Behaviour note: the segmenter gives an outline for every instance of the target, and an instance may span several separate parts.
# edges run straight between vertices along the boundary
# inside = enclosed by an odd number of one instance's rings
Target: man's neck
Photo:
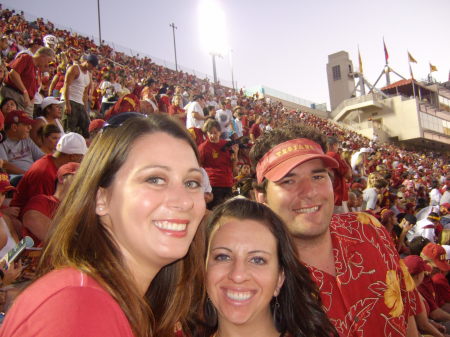
[[[299,257],[302,262],[312,266],[329,274],[334,276],[336,273],[334,257],[333,255],[331,235],[329,229],[325,234],[317,238],[312,239],[294,238],[297,249],[299,253]]]

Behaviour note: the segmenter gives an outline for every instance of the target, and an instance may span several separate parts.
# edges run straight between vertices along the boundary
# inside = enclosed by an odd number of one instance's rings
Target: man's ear
[[[255,189],[254,192],[255,190],[255,198],[257,202],[261,203],[266,204],[266,194],[263,192],[261,192]]]
[[[107,190],[104,188],[100,187],[97,191],[96,200],[96,214],[100,216],[104,216],[108,214],[109,213],[108,204],[108,199]]]

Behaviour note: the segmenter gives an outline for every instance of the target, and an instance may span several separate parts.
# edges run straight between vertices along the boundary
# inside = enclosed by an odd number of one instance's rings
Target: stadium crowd
[[[450,171],[448,156],[444,153],[412,151],[395,145],[372,140],[331,121],[317,116],[309,108],[292,110],[273,100],[257,94],[251,96],[181,71],[177,72],[156,64],[148,57],[130,56],[114,50],[106,44],[96,45],[92,39],[57,28],[50,22],[40,18],[32,22],[25,21],[24,14],[1,8],[0,17],[0,81],[1,85],[0,120],[2,139],[0,146],[0,198],[3,202],[0,224],[0,257],[4,256],[24,236],[31,236],[38,247],[42,247],[50,230],[55,212],[68,191],[79,166],[90,145],[111,119],[127,112],[138,112],[146,115],[161,114],[173,116],[185,126],[198,148],[200,162],[204,170],[204,196],[209,211],[236,195],[259,201],[255,188],[257,168],[249,153],[258,140],[274,130],[303,125],[317,129],[326,139],[326,154],[337,162],[332,167],[334,198],[334,213],[363,212],[386,229],[398,254],[411,275],[419,294],[418,310],[413,310],[418,328],[424,335],[445,336],[450,329],[450,288],[449,284],[450,256]],[[29,267],[19,262],[1,270],[3,311],[8,309],[18,288],[33,278],[36,266],[36,257]]]

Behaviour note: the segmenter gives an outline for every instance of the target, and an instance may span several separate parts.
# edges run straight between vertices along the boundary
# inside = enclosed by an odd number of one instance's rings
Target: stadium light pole
[[[213,70],[213,75],[214,83],[217,83],[217,79],[216,66],[216,56],[217,56],[219,55],[213,52],[211,54],[212,58]]]
[[[98,23],[99,35],[100,47],[102,44],[101,29],[100,8],[100,0],[97,0],[98,14]]]
[[[235,87],[234,76],[233,65],[233,61],[232,57],[233,49],[230,49],[229,54],[230,66],[231,70],[231,74],[232,84],[233,90],[237,89]]]
[[[176,44],[175,33],[175,29],[177,29],[177,28],[174,23],[170,23],[172,24],[168,25],[172,28],[173,34],[174,51],[175,59],[175,67],[177,72],[178,72],[177,61]]]

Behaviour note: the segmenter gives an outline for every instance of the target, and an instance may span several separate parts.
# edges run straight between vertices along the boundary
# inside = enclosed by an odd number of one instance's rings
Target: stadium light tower
[[[175,57],[175,66],[177,73],[178,71],[177,59],[176,46],[175,33],[175,29],[177,29],[177,28],[174,23],[170,23],[172,24],[168,25],[172,28],[173,34],[174,51]]]
[[[199,28],[201,41],[204,49],[212,56],[214,83],[217,83],[216,60],[217,56],[221,57],[228,51],[226,34],[225,15],[217,0],[202,0],[199,5]]]
[[[100,16],[101,18],[100,11],[100,0],[97,0],[98,14],[98,23],[99,35],[99,39],[100,43],[99,41],[100,46],[102,45],[101,28],[101,23]]]

